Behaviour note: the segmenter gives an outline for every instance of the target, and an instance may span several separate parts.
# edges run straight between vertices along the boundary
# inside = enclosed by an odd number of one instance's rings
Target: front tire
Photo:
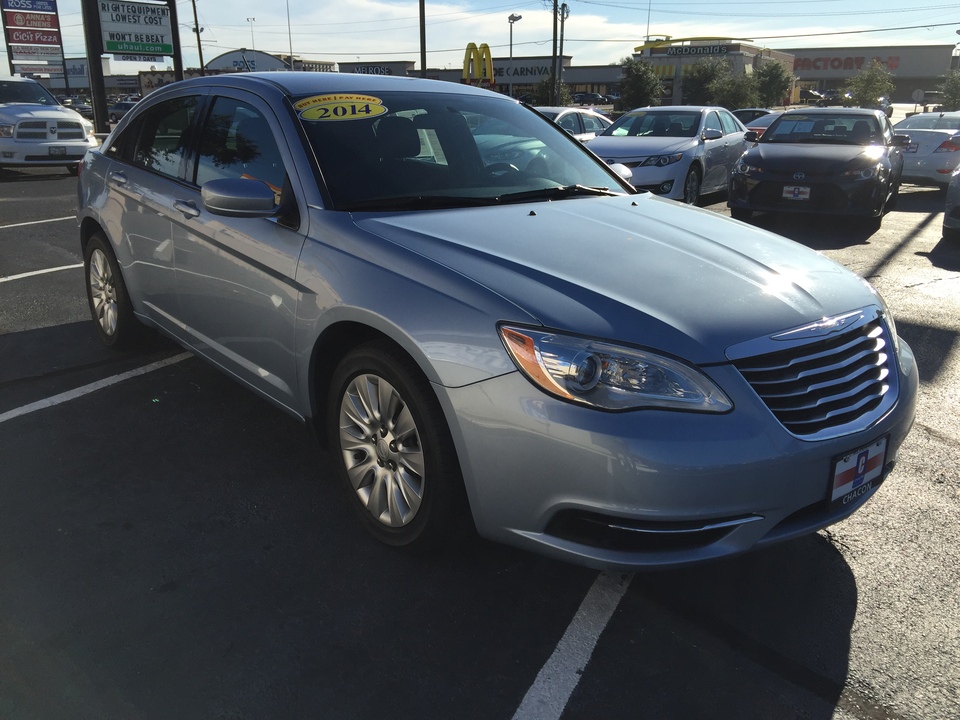
[[[98,231],[90,237],[84,250],[84,268],[86,291],[91,315],[99,337],[106,346],[116,349],[130,349],[142,340],[144,328],[136,318],[116,257],[106,237]]]
[[[692,205],[696,205],[700,198],[701,178],[699,169],[695,166],[691,166],[684,181],[682,199],[683,203]]]
[[[386,340],[367,343],[351,351],[340,363],[333,375],[327,417],[328,444],[337,453],[336,470],[349,501],[365,529],[382,543],[413,552],[432,552],[469,527],[462,477],[450,433],[435,393],[415,362]]]

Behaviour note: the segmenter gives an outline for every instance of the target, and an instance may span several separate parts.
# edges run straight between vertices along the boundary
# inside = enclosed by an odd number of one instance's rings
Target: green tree
[[[947,110],[954,111],[960,109],[960,70],[953,69],[947,72],[939,89],[942,94],[942,104]]]
[[[710,104],[718,105],[733,110],[738,108],[755,107],[758,103],[758,97],[755,80],[752,76],[744,73],[729,72],[714,79],[708,86],[710,100]]]
[[[875,58],[862,70],[850,79],[845,89],[851,94],[854,104],[863,107],[876,107],[880,97],[889,97],[895,86],[891,78],[891,74],[884,64]]]
[[[760,104],[765,107],[771,107],[782,104],[791,87],[792,79],[790,73],[781,62],[768,60],[761,62],[754,74]]]
[[[727,60],[717,57],[713,57],[700,60],[690,66],[688,71],[683,75],[682,86],[683,102],[688,104],[697,105],[714,104],[715,101],[710,88],[711,84],[723,77],[732,73],[731,66]]]
[[[622,77],[620,82],[621,92],[619,107],[626,109],[651,105],[659,105],[664,91],[664,86],[651,65],[645,61],[627,57],[620,62]]]
[[[540,81],[532,90],[532,100],[531,104],[535,106],[549,106],[553,104],[551,98],[551,91],[553,80],[552,74]],[[564,106],[572,104],[572,97],[568,86],[561,81],[557,106]]]

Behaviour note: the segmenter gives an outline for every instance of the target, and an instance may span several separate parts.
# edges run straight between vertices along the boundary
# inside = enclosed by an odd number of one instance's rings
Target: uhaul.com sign
[[[111,0],[101,0],[98,4],[104,51],[110,53],[117,53],[151,55],[173,55],[172,34],[169,8],[164,4],[132,2],[119,2]]]

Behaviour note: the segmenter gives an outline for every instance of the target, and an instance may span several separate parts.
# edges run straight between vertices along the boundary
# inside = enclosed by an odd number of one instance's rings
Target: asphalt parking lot
[[[99,346],[86,309],[75,219],[76,179],[57,171],[0,171],[0,719],[251,718],[551,718],[956,720],[960,713],[960,422],[960,246],[941,239],[942,193],[909,187],[875,234],[854,223],[818,218],[757,217],[751,221],[825,253],[874,282],[893,309],[901,335],[916,351],[923,385],[916,425],[902,450],[897,470],[868,505],[846,522],[816,535],[742,557],[692,569],[630,576],[585,570],[474,539],[433,560],[407,557],[374,544],[353,521],[327,473],[328,462],[304,428],[192,356],[161,340],[142,353],[118,354]],[[723,198],[707,198],[706,209],[726,214]]]

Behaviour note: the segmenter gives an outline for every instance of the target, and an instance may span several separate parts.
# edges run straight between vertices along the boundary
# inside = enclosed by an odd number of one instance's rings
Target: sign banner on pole
[[[173,39],[169,7],[164,4],[133,2],[119,2],[112,0],[99,0],[99,11],[104,51],[110,53],[149,55],[173,55]]]

